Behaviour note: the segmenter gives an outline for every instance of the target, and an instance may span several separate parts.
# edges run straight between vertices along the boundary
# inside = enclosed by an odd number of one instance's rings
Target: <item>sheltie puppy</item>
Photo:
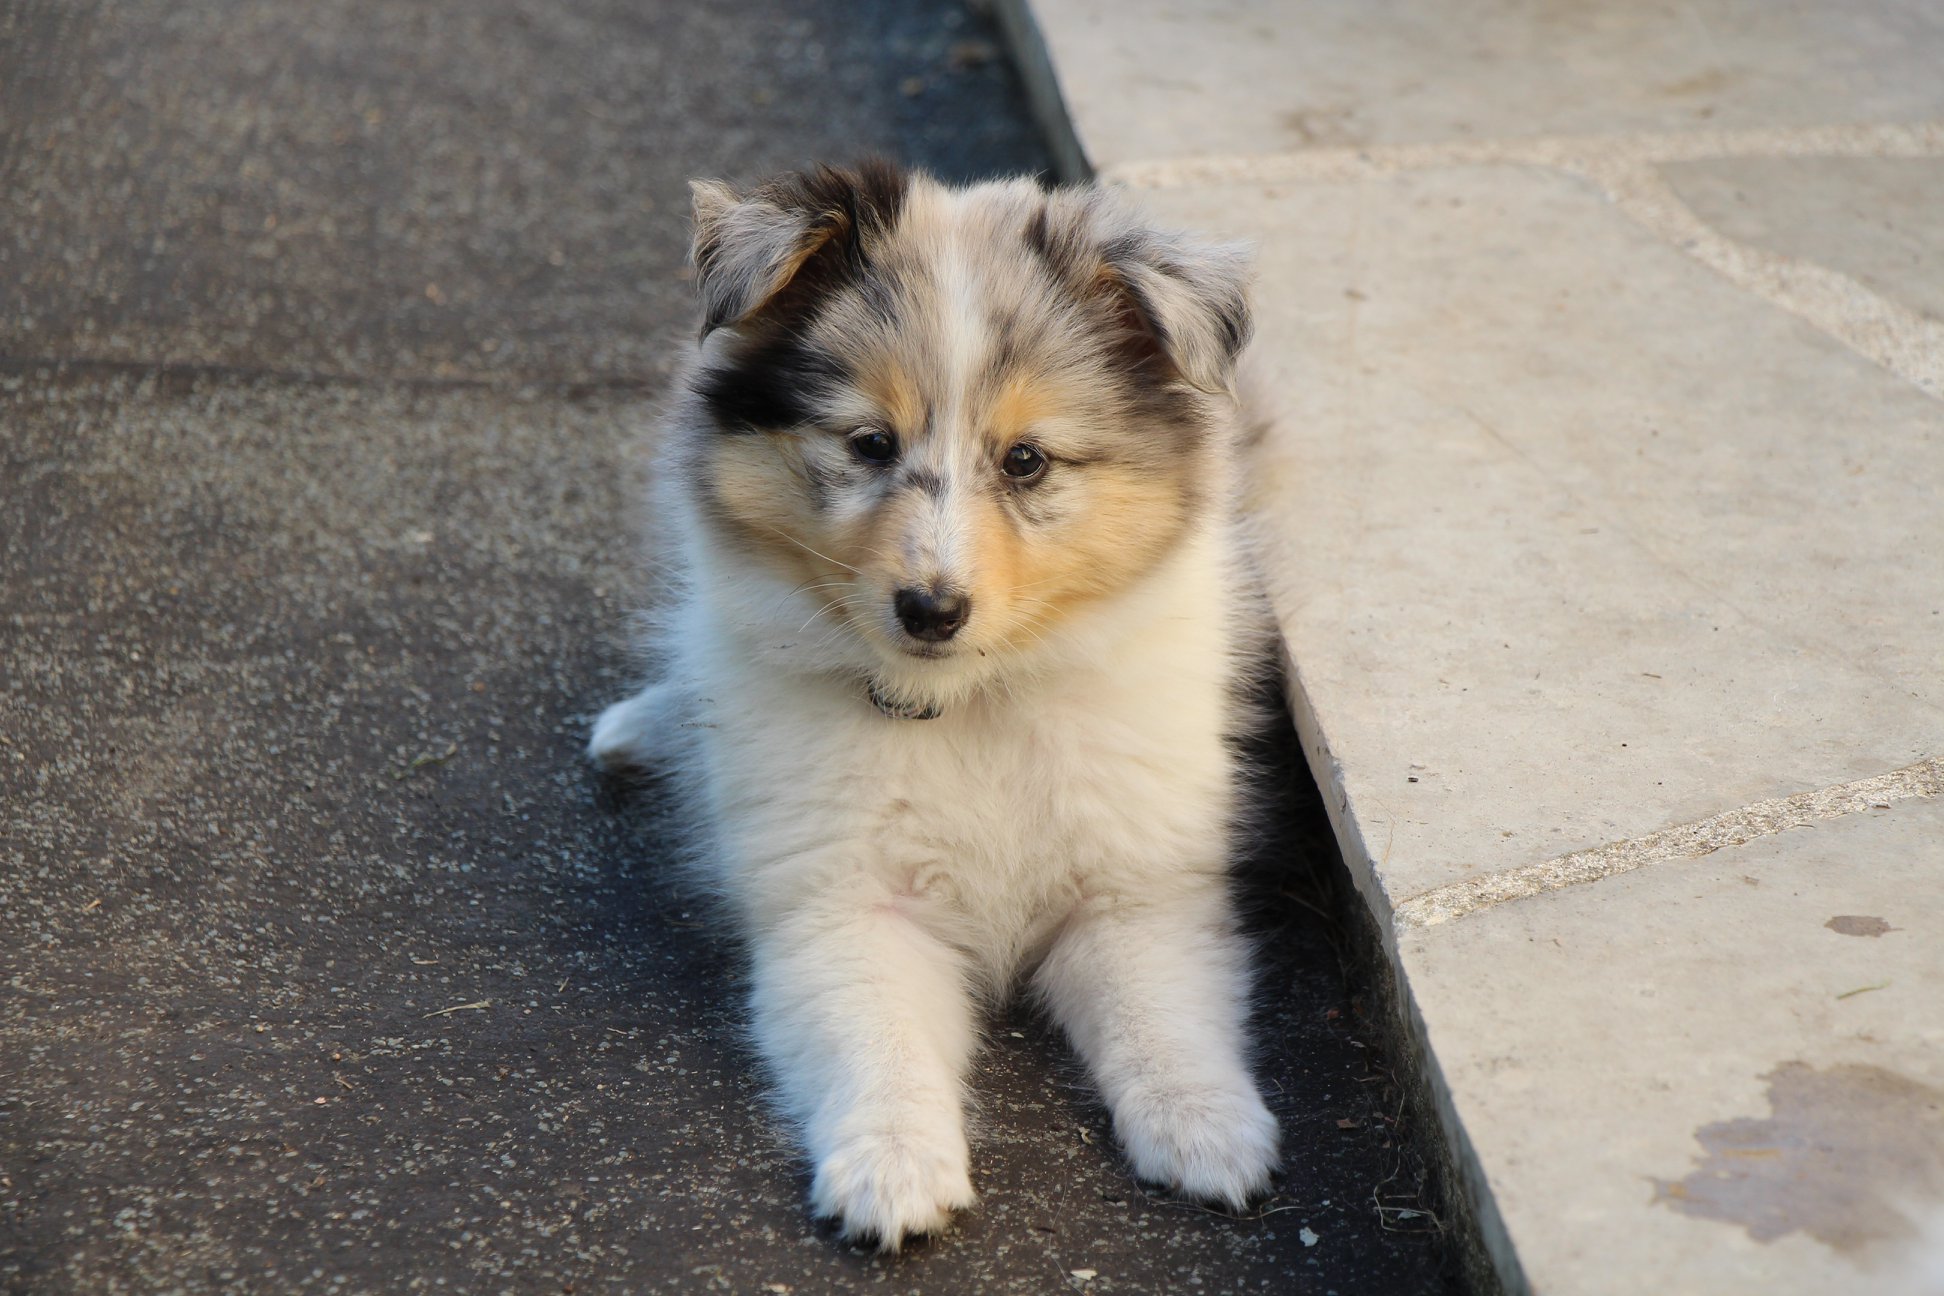
[[[1249,333],[1246,261],[1238,251],[1152,228],[1113,192],[1012,180],[959,188],[877,163],[782,176],[743,194],[719,183],[695,183],[693,263],[704,323],[661,442],[657,516],[670,530],[677,585],[650,645],[662,677],[598,717],[589,751],[601,765],[664,770],[697,813],[695,857],[747,943],[753,1038],[813,1165],[812,1209],[889,1251],[974,1202],[965,1115],[967,1073],[988,1007],[1023,989],[1059,1024],[1090,1070],[1135,1173],[1190,1197],[1240,1207],[1267,1188],[1280,1140],[1246,1062],[1247,947],[1236,929],[1228,867],[1248,794],[1233,739],[1265,637],[1231,499],[1236,442],[1235,363]]]

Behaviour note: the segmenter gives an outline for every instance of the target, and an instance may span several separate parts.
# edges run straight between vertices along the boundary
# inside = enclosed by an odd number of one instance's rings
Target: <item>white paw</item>
[[[811,1190],[811,1205],[815,1215],[837,1219],[847,1240],[875,1239],[882,1252],[897,1252],[906,1237],[942,1231],[954,1211],[971,1206],[976,1198],[969,1176],[969,1155],[962,1135],[885,1134],[856,1136],[840,1144],[817,1164]]]
[[[1189,1198],[1220,1203],[1239,1211],[1268,1190],[1271,1173],[1279,1163],[1280,1131],[1253,1087],[1245,1083],[1229,1088],[1160,1090],[1127,1095],[1115,1112],[1115,1130],[1136,1173],[1144,1180],[1163,1184]]]
[[[607,707],[594,724],[587,749],[590,760],[610,770],[645,767],[655,763],[663,752],[664,739],[659,730],[664,710],[661,688],[655,687]]]

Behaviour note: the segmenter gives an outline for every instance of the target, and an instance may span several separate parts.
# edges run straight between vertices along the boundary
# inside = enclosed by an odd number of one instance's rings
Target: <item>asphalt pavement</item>
[[[735,948],[661,867],[669,811],[656,788],[602,782],[579,759],[587,718],[632,681],[626,628],[649,583],[632,502],[653,461],[653,408],[693,316],[684,266],[686,182],[877,152],[957,178],[1051,168],[996,33],[983,15],[947,3],[473,3],[0,0],[0,1286],[21,1293],[517,1291],[1442,1292],[1453,1282],[1438,1209],[1345,946],[1330,835],[1286,737],[1273,743],[1287,797],[1249,872],[1264,956],[1261,1063],[1290,1161],[1276,1194],[1244,1220],[1155,1197],[1130,1180],[1073,1061],[1047,1026],[1022,1011],[997,1022],[978,1066],[974,1174],[983,1202],[951,1232],[890,1260],[845,1248],[803,1215],[806,1172],[766,1105],[743,1035]]]

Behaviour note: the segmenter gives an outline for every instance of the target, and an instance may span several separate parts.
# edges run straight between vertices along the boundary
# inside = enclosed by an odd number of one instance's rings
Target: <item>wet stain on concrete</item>
[[[1880,917],[1857,915],[1837,915],[1823,924],[1827,929],[1842,935],[1860,937],[1877,937],[1899,929],[1892,926]]]
[[[1768,1119],[1740,1118],[1702,1126],[1695,1135],[1707,1153],[1695,1170],[1682,1180],[1655,1180],[1655,1201],[1692,1216],[1739,1225],[1756,1241],[1769,1242],[1793,1232],[1804,1232],[1838,1251],[1851,1254],[1912,1236],[1917,1228],[1904,1212],[1914,1205],[1944,1198],[1944,1091],[1880,1067],[1844,1064],[1819,1071],[1801,1062],[1787,1062],[1766,1075],[1772,1112]]]

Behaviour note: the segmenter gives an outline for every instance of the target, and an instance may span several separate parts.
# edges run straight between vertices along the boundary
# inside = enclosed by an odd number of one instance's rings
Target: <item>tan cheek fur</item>
[[[1178,539],[1186,518],[1182,484],[1111,466],[1095,465],[1066,471],[1087,473],[1084,484],[1075,484],[1076,506],[1063,522],[1045,527],[1015,526],[996,502],[982,507],[978,523],[978,574],[973,594],[974,606],[986,612],[985,633],[1001,639],[1060,620],[1091,601],[1119,590],[1147,571]]]
[[[834,525],[814,506],[803,465],[801,443],[790,437],[748,438],[722,444],[714,465],[712,498],[733,542],[807,588],[837,617],[867,630],[880,625],[877,614],[889,592],[913,579],[901,561],[905,539],[921,501],[912,492],[893,495],[885,504],[845,525]]]
[[[902,562],[906,537],[923,502],[914,492],[893,493],[882,506],[839,526],[815,506],[800,440],[786,436],[751,436],[719,440],[714,444],[709,497],[726,541],[810,590],[833,616],[867,632],[880,627],[887,594],[915,578]]]
[[[817,555],[835,553],[821,533],[822,521],[808,494],[800,442],[785,436],[751,436],[716,440],[710,472],[710,498],[715,516],[726,526],[729,539],[753,555],[765,559],[800,581],[823,581],[848,575],[837,563]]]
[[[1006,609],[1023,624],[1055,622],[1086,602],[1120,589],[1150,568],[1175,543],[1184,524],[1189,483],[1185,476],[1164,476],[1107,463],[1055,467],[1050,471],[1081,474],[1069,488],[1073,498],[1061,521],[1047,526],[1013,525],[996,502],[983,509],[979,529],[979,590],[974,590],[974,603],[995,611]],[[983,429],[994,444],[994,461],[1013,444],[1055,420],[1086,421],[1093,403],[1088,394],[1056,379],[1013,374],[995,394]],[[988,632],[1004,635],[1007,629],[987,623]]]

